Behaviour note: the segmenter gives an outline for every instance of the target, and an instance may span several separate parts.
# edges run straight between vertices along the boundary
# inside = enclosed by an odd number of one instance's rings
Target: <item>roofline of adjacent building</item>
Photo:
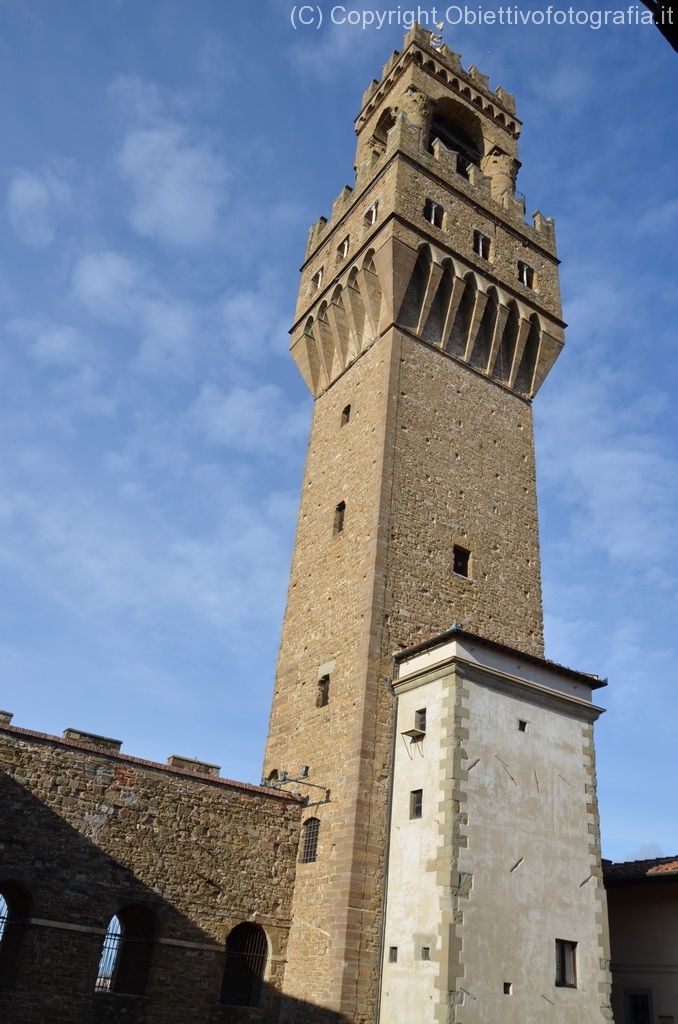
[[[395,663],[397,664],[415,655],[444,645],[455,639],[466,640],[481,644],[491,650],[512,656],[518,656],[521,660],[585,684],[594,690],[608,685],[607,679],[602,679],[595,675],[574,670],[549,660],[468,631],[455,622],[448,630],[406,649],[394,652],[393,657]]]

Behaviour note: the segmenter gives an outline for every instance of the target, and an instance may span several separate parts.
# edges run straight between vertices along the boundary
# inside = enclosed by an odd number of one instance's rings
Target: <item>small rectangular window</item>
[[[430,223],[438,228],[442,228],[443,224],[443,217],[444,211],[443,207],[428,197],[425,201],[423,214],[425,219]]]
[[[525,733],[529,733],[529,723],[525,720],[518,720],[518,730]]]
[[[398,959],[398,947],[392,946],[389,949],[389,963],[396,963]]]
[[[576,974],[576,951],[577,943],[572,941],[557,939],[555,941],[556,962],[555,985],[558,987],[576,987],[577,983]]]
[[[426,708],[415,711],[415,729],[416,729],[422,732],[426,732]]]
[[[508,982],[504,982],[503,985],[503,990],[504,994],[509,995],[513,994],[512,993],[512,983]]]
[[[521,283],[530,289],[534,289],[534,271],[532,267],[522,261],[518,261],[518,278]]]
[[[419,789],[420,790],[411,791],[410,796],[410,819],[418,819],[422,817],[423,790]]]
[[[329,701],[330,675],[325,675],[318,680],[318,691],[316,701],[316,707],[324,707],[328,705]]]
[[[470,552],[459,545],[453,545],[453,572],[457,575],[468,577],[469,573]]]
[[[341,418],[341,426],[345,426],[349,422],[351,413],[351,404],[345,406],[342,411]]]
[[[426,946],[421,946],[421,959],[425,961],[430,961],[431,958],[430,953],[430,947]]]
[[[378,202],[376,202],[366,211],[365,215],[364,222],[366,226],[373,226],[376,222],[377,218],[378,206]]]
[[[342,241],[338,247],[337,252],[340,259],[345,258],[348,254],[350,246],[350,236],[346,236],[346,238]]]
[[[474,252],[483,259],[488,260],[490,255],[490,238],[477,230],[474,233],[474,239],[473,244]]]
[[[311,284],[315,290],[319,289],[322,283],[323,277],[323,272],[324,268],[322,266],[313,276],[311,280]]]
[[[333,531],[335,535],[343,531],[344,527],[344,523],[346,504],[343,500],[335,507]]]

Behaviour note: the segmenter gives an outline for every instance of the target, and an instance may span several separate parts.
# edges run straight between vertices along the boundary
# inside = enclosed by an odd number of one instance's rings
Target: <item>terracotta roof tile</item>
[[[678,860],[674,854],[673,856],[615,863],[603,861],[603,872],[605,883],[608,886],[649,883],[663,879],[674,881],[673,875],[678,875]]]

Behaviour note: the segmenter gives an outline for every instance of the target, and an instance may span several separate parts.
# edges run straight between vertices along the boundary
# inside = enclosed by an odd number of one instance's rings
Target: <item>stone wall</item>
[[[300,804],[296,797],[218,778],[214,766],[194,765],[202,771],[160,765],[116,753],[115,745],[73,739],[58,739],[0,723],[0,890],[13,884],[29,895],[29,906],[16,963],[0,972],[0,1018],[4,1024],[84,1024],[123,1020],[161,1024],[212,1024],[241,1019],[260,1021],[276,1020],[284,967],[299,830]],[[144,996],[94,990],[104,938],[111,917],[130,905],[149,909],[154,917],[155,935]],[[268,951],[261,1005],[244,1009],[218,1004],[227,937],[236,924],[253,921],[265,931]]]

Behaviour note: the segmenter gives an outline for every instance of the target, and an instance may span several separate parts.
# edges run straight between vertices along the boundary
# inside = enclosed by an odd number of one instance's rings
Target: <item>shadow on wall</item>
[[[162,833],[156,836],[154,872],[158,885],[151,887],[140,880],[121,860],[103,850],[43,803],[39,792],[34,795],[0,771],[0,1020],[6,1024],[99,1024],[124,1020],[134,1024],[209,1024],[244,1020],[272,1024],[277,1021],[337,1024],[336,1014],[286,997],[282,1008],[279,988],[262,980],[273,967],[264,930],[248,921],[230,930],[225,947],[172,903],[174,898],[188,907],[197,882],[201,883],[201,912],[224,921],[224,933],[233,922],[234,909],[225,902],[219,884],[204,873],[198,878],[189,861],[183,877],[164,872]],[[119,841],[136,844],[133,828]],[[54,778],[53,786],[68,786],[68,778]],[[253,1006],[231,1005],[248,999]]]

